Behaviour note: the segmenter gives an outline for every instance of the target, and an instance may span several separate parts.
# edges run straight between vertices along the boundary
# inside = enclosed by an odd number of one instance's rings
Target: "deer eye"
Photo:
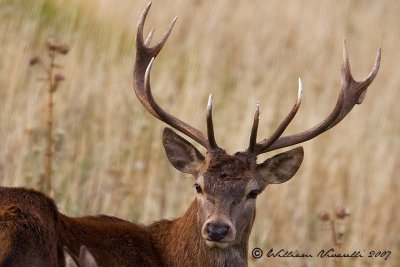
[[[253,190],[248,194],[247,199],[256,199],[259,194],[260,194],[260,190]]]
[[[203,192],[201,186],[200,185],[196,183],[195,185],[194,183],[195,190],[196,188],[197,193],[201,194]]]

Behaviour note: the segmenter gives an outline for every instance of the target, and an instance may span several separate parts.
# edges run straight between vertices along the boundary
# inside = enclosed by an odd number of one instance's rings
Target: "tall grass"
[[[208,93],[214,94],[214,118],[217,142],[231,153],[246,148],[256,101],[261,102],[260,136],[266,137],[286,114],[296,99],[297,77],[303,77],[304,100],[298,115],[288,130],[288,134],[298,132],[317,123],[329,113],[337,98],[340,86],[341,41],[346,36],[354,77],[359,80],[370,71],[378,47],[382,47],[383,52],[381,69],[363,104],[355,108],[348,117],[331,131],[304,145],[305,159],[295,178],[285,184],[268,188],[258,200],[257,218],[251,237],[250,249],[259,247],[265,250],[282,248],[312,253],[331,246],[330,230],[318,220],[318,212],[345,205],[352,213],[347,220],[343,243],[343,251],[391,250],[392,254],[387,261],[367,257],[341,261],[346,266],[397,266],[400,261],[400,220],[397,206],[400,201],[400,104],[400,50],[399,19],[400,1],[388,1],[252,1],[224,0],[212,1],[154,1],[147,23],[148,29],[155,25],[157,39],[175,15],[180,18],[166,46],[156,61],[152,77],[154,94],[163,107],[198,128],[205,130],[205,109]],[[71,51],[63,60],[65,82],[54,97],[55,161],[52,175],[56,201],[60,210],[70,215],[105,213],[142,223],[181,216],[194,196],[193,179],[176,171],[167,161],[161,143],[161,132],[164,125],[147,114],[134,95],[132,87],[132,72],[135,48],[134,41],[137,19],[148,1],[1,0],[0,7],[0,183],[4,185],[37,187],[44,170],[43,154],[46,148],[45,88],[35,81],[40,74],[27,67],[31,55],[46,50],[42,42],[50,36],[71,45]],[[282,259],[273,259],[277,266],[332,266],[336,263],[329,259]],[[269,258],[254,260],[250,256],[251,266],[268,266]]]

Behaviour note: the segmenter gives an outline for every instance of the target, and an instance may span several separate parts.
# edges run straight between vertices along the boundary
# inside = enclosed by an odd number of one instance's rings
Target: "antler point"
[[[343,42],[343,58],[344,62],[346,62],[347,65],[348,63],[348,55],[347,50],[346,39],[344,39]]]
[[[299,80],[298,93],[298,102],[300,102],[302,98],[302,90],[303,92],[302,85],[302,81],[300,77],[299,76],[298,82]]]
[[[256,106],[256,114],[257,118],[258,118],[260,107],[259,109],[260,105],[259,101],[257,101]]]
[[[171,28],[174,27],[175,24],[178,18],[178,16],[175,16],[171,23],[171,27],[170,25]]]
[[[211,92],[208,99],[207,110],[211,110],[212,108],[212,95]]]
[[[147,10],[149,10],[152,4],[152,2],[150,1],[147,6],[146,9]]]

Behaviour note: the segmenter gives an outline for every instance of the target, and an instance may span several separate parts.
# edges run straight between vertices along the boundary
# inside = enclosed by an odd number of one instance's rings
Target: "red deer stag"
[[[229,155],[218,146],[214,136],[212,116],[212,102],[210,97],[206,114],[207,134],[203,133],[163,110],[152,97],[150,82],[150,73],[155,58],[159,53],[169,36],[175,23],[175,18],[169,29],[155,46],[150,46],[154,29],[144,41],[143,30],[145,20],[150,8],[150,3],[141,16],[138,26],[136,45],[137,52],[134,70],[134,87],[136,95],[150,114],[194,140],[206,149],[206,155],[202,154],[190,143],[168,128],[164,129],[162,141],[168,158],[172,165],[179,170],[194,175],[196,196],[183,216],[173,220],[162,220],[147,226],[138,225],[116,218],[102,215],[93,217],[72,218],[60,213],[51,199],[39,192],[22,188],[0,188],[0,266],[64,266],[63,246],[67,246],[76,256],[82,244],[87,246],[100,266],[247,266],[248,242],[255,216],[257,196],[270,184],[279,184],[287,181],[296,173],[303,159],[303,148],[299,147],[272,157],[261,163],[257,163],[257,156],[261,154],[307,141],[330,129],[342,120],[356,104],[360,104],[364,98],[368,87],[374,79],[378,71],[380,63],[380,49],[378,52],[373,70],[363,81],[357,82],[352,78],[346,48],[343,46],[342,87],[337,102],[332,112],[322,122],[311,128],[300,133],[287,136],[281,136],[297,112],[301,101],[301,82],[297,100],[292,109],[269,138],[257,142],[257,132],[259,120],[258,105],[256,110],[248,148],[244,151]]]

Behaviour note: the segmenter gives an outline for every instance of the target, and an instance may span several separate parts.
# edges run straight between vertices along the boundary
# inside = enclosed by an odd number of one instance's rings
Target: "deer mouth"
[[[205,242],[206,240],[206,245],[210,248],[214,248],[225,249],[230,246],[230,243],[232,242],[222,241],[214,241],[210,239],[206,239]]]

